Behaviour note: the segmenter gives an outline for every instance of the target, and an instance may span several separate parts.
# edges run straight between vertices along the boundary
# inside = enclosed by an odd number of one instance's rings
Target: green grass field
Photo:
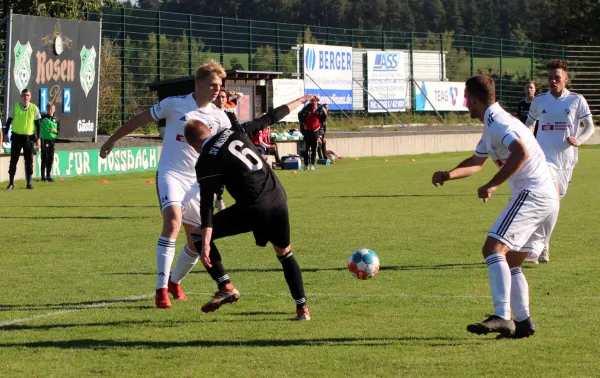
[[[531,68],[531,59],[527,58],[517,58],[519,57],[508,58],[504,57],[502,61],[502,65],[504,70],[508,73],[514,74],[517,70],[523,72],[529,72]],[[480,69],[487,74],[488,68],[492,68],[496,70],[500,67],[500,58],[498,57],[491,58],[483,57],[476,57],[474,60],[474,67],[476,71]]]
[[[598,271],[600,238],[598,233],[600,148],[583,148],[553,239],[550,264],[525,267],[530,287],[532,312],[538,331],[532,338],[520,340],[496,340],[491,336],[476,336],[465,332],[466,324],[483,319],[492,309],[485,266],[480,251],[486,232],[508,199],[508,187],[501,188],[487,205],[476,198],[476,189],[496,171],[490,164],[474,178],[449,183],[440,189],[429,183],[434,170],[450,169],[469,153],[402,157],[345,159],[312,172],[278,173],[289,194],[293,250],[304,271],[304,279],[313,322],[293,322],[294,306],[273,250],[257,248],[248,234],[217,242],[231,275],[243,298],[209,315],[199,309],[216,287],[200,265],[183,283],[190,300],[167,310],[154,309],[155,247],[161,224],[153,185],[145,184],[155,173],[107,176],[109,184],[99,185],[100,177],[73,179],[53,184],[38,183],[35,191],[26,191],[21,181],[14,192],[1,192],[0,222],[4,235],[1,240],[3,288],[0,303],[0,375],[8,377],[155,376],[289,377],[370,376],[596,376],[600,370],[599,289]],[[383,266],[378,276],[367,282],[351,278],[345,268],[350,252],[363,246],[377,251]],[[179,239],[177,255],[184,241]]]

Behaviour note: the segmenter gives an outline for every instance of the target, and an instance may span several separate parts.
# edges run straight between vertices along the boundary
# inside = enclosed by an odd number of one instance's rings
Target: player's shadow
[[[161,208],[157,205],[10,205],[2,207],[9,208]]]
[[[30,216],[0,216],[0,219],[52,219],[77,219],[100,220],[130,219],[155,218],[154,216],[53,216],[35,215]]]
[[[485,263],[481,262],[482,263],[455,263],[426,265],[413,265],[391,266],[381,266],[379,271],[409,271],[432,270],[444,270],[467,269],[476,269],[486,267]],[[281,273],[283,269],[279,268],[235,268],[227,271],[231,273]],[[347,271],[347,267],[342,267],[310,268],[312,267],[302,268],[303,273],[336,272],[343,272]],[[157,273],[145,272],[116,272],[107,274],[111,275],[154,275]],[[202,270],[191,271],[190,274],[207,274],[207,272]]]
[[[410,336],[404,337],[367,338],[357,337],[322,338],[310,339],[285,339],[279,340],[265,339],[243,340],[204,340],[182,341],[154,341],[144,340],[134,341],[87,339],[27,342],[19,343],[0,343],[0,348],[49,348],[72,349],[104,349],[108,348],[117,349],[156,349],[163,350],[169,348],[192,347],[253,347],[257,348],[270,347],[325,346],[329,347],[364,346],[410,346],[451,347],[466,345],[480,344],[494,339],[476,339],[472,337],[427,337]]]
[[[33,311],[62,310],[83,310],[97,307],[99,308],[114,304],[123,303],[127,303],[145,301],[153,296],[149,296],[140,298],[111,299],[91,301],[68,302],[41,304],[37,303],[33,304],[0,304],[0,311]]]
[[[424,197],[472,197],[476,198],[476,193],[465,193],[463,194],[383,194],[379,195],[375,194],[366,194],[348,195],[328,196],[324,196],[320,198],[401,198]],[[494,194],[494,196],[507,196],[510,194]]]

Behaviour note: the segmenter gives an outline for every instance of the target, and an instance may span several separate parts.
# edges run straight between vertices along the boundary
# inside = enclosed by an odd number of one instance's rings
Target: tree
[[[464,34],[465,30],[460,8],[458,0],[446,0],[444,5],[446,9],[446,15],[445,30],[452,31],[457,34]]]
[[[13,12],[22,14],[46,17],[52,17],[70,19],[80,19],[82,12],[90,12],[99,13],[102,6],[109,6],[116,7],[122,4],[116,0],[71,0],[65,1],[23,0],[4,0],[4,14],[7,14],[9,9],[12,8]]]
[[[389,30],[409,32],[414,31],[415,26],[413,14],[407,0],[387,0],[386,9],[386,16],[384,20],[384,30]]]
[[[425,17],[427,21],[428,31],[438,33],[445,31],[445,13],[444,6],[441,0],[430,0],[424,8],[425,13]]]

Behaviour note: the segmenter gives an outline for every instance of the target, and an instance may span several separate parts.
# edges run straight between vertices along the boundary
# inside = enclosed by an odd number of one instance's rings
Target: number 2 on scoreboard
[[[64,88],[63,91],[63,113],[67,113],[65,114],[71,113],[71,89],[69,88]]]

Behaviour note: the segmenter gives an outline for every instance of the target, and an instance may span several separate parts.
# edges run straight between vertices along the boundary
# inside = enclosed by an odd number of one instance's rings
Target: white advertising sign
[[[383,112],[387,110],[396,112],[401,111],[405,111],[406,91],[406,83],[404,75],[404,52],[400,51],[367,51],[367,60],[368,90],[370,94],[368,97],[368,112],[374,113]]]
[[[304,95],[304,83],[302,80],[292,79],[275,79],[271,82],[273,83],[273,106],[274,108],[291,102]],[[302,107],[302,105],[294,109],[290,109],[290,114],[283,118],[280,122],[298,122],[298,114]]]
[[[466,101],[464,97],[464,90],[465,86],[464,82],[431,82],[417,81],[414,88],[415,98],[415,111],[433,111],[434,109],[438,111],[468,111],[466,105]]]
[[[330,110],[352,110],[352,48],[348,47],[304,44],[304,78],[305,94],[315,94],[319,96],[322,103],[328,103]]]

